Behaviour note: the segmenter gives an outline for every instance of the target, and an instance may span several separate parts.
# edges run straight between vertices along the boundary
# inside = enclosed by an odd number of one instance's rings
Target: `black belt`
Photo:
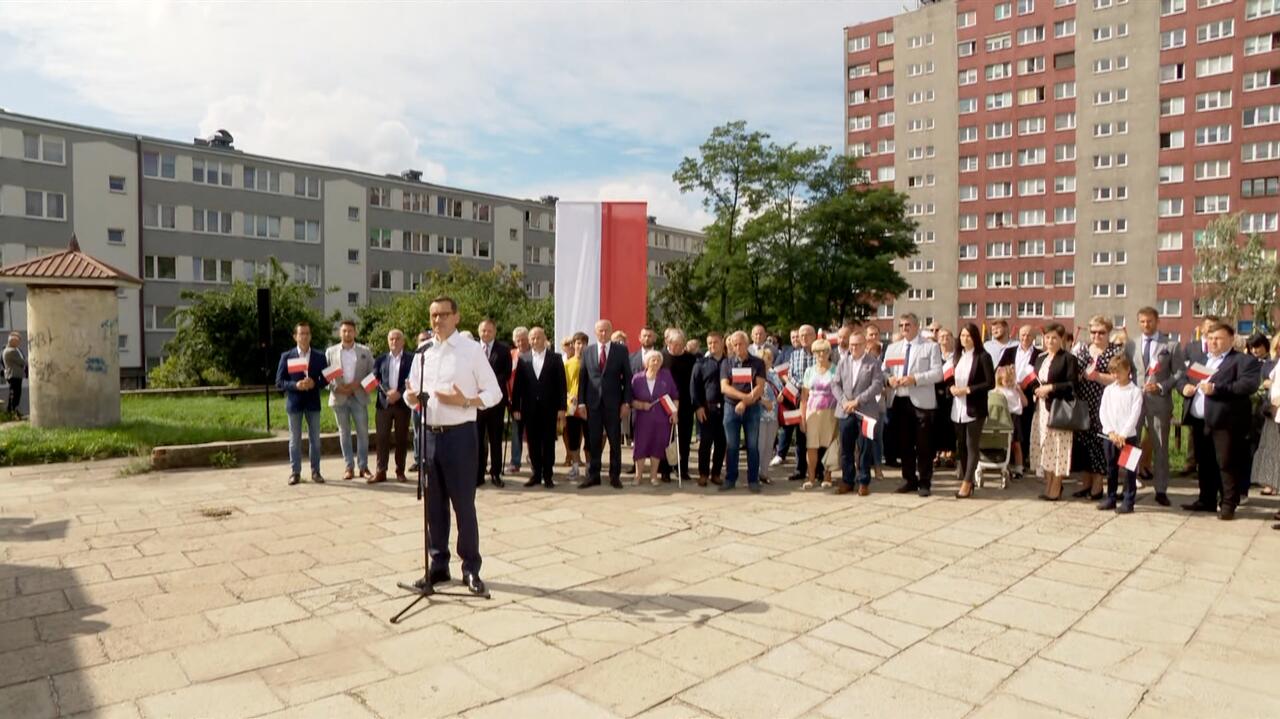
[[[461,424],[449,425],[429,425],[424,428],[429,432],[435,434],[442,434],[464,428],[469,427],[474,429],[474,422],[466,422]]]

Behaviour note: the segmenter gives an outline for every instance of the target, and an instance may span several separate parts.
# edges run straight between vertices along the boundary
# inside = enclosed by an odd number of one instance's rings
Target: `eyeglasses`
[[[1093,335],[1104,335],[1106,334],[1106,330],[1090,330],[1090,334]]]

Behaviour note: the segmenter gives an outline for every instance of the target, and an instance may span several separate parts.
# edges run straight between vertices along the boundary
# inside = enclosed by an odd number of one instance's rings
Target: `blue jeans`
[[[319,410],[300,413],[287,413],[287,421],[290,434],[289,445],[289,455],[292,475],[301,475],[301,437],[302,425],[305,418],[308,429],[309,455],[312,474],[319,474],[321,457],[320,434],[320,426],[321,414]]]
[[[340,444],[346,468],[351,471],[355,466],[355,458],[352,453],[351,430],[354,422],[356,437],[356,451],[360,471],[368,471],[368,405],[358,402],[346,402],[333,407],[339,431]]]
[[[513,417],[511,420],[512,431],[511,440],[511,452],[510,465],[518,469],[520,468],[522,461],[522,429],[521,422]]]
[[[747,452],[748,484],[753,486],[759,483],[760,462],[759,439],[761,406],[757,404],[751,405],[740,415],[731,407],[725,404],[723,422],[726,440],[726,470],[724,478],[724,485],[730,487],[734,486],[738,478],[739,464],[738,456],[741,439],[740,435],[745,434]]]
[[[877,422],[875,430],[876,439],[869,439],[861,433],[861,419],[853,414],[839,420],[841,446],[842,480],[851,487],[856,484],[869,485],[871,480],[871,471],[877,461],[876,442],[881,435],[883,422]],[[855,453],[847,450],[851,447],[856,447],[856,474],[855,471]]]

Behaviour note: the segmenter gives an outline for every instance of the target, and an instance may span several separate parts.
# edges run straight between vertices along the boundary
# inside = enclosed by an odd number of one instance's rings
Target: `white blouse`
[[[956,387],[966,388],[974,359],[974,350],[963,351],[959,360],[956,365],[953,379]],[[952,398],[951,419],[953,423],[960,424],[971,422],[975,419],[968,411],[966,396],[957,396]]]

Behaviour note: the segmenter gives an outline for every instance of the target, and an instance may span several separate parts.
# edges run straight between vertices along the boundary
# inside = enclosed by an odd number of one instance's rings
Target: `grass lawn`
[[[261,438],[272,436],[265,431],[265,409],[262,395],[234,398],[212,397],[177,398],[130,395],[122,398],[122,422],[114,427],[95,429],[37,429],[26,424],[14,425],[0,431],[0,465],[7,466],[146,455],[156,446]],[[286,419],[283,396],[273,392],[271,406],[272,431],[279,432],[286,428]],[[337,430],[333,413],[328,411],[326,395],[322,400],[322,429],[327,432]]]

